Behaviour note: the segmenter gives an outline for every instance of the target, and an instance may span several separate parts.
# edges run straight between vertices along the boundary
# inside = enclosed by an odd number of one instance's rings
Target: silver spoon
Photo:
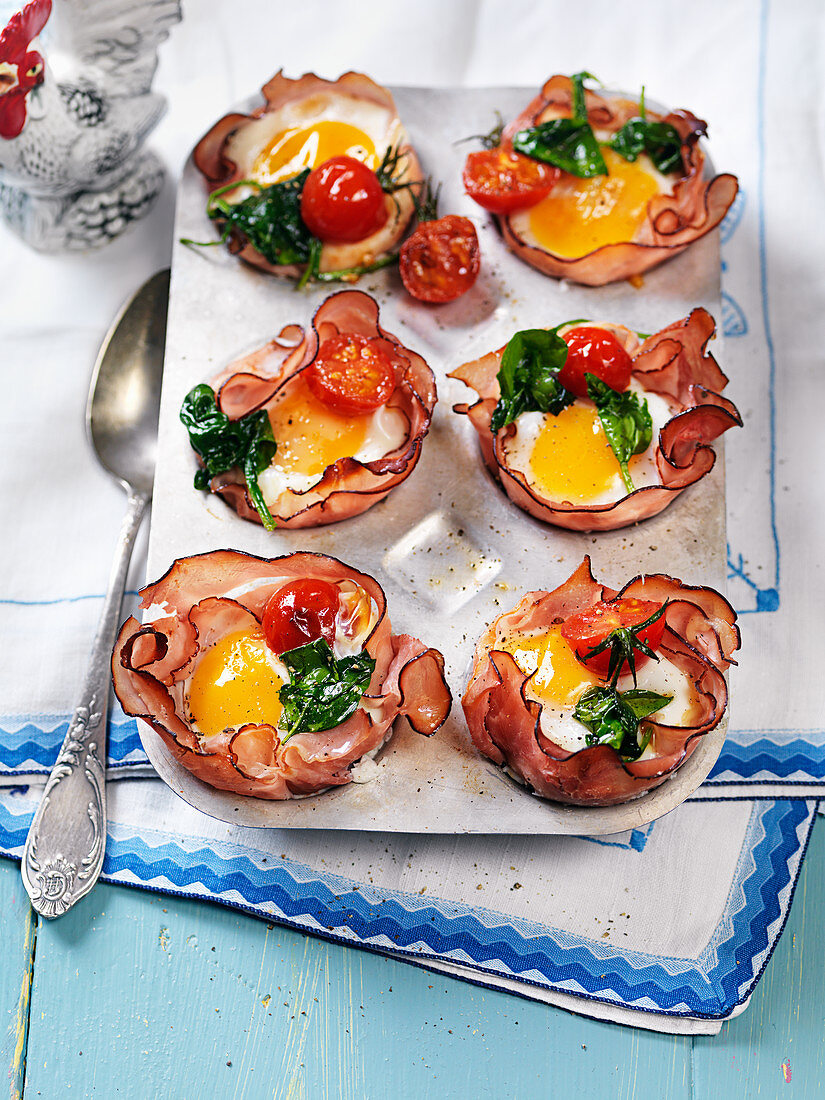
[[[152,494],[170,271],[163,270],[148,280],[124,307],[105,338],[94,368],[86,412],[87,434],[100,464],[126,489],[128,499],[103,608],[81,694],[27,838],[20,870],[34,909],[47,918],[59,917],[92,889],[101,871],[106,843],[106,793],[107,727],[111,654],[119,622],[121,603],[134,540]]]

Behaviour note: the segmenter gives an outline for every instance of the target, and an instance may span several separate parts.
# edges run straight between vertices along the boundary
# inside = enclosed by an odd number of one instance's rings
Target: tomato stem
[[[501,143],[504,126],[504,120],[500,111],[495,110],[496,123],[487,134],[473,134],[457,140],[452,144],[459,145],[474,140],[478,140],[486,151],[498,148]]]

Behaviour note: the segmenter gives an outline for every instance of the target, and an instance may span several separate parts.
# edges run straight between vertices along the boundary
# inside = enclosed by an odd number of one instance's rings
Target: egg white
[[[288,103],[274,111],[268,112],[238,129],[227,142],[226,157],[236,164],[243,178],[255,178],[253,167],[260,152],[278,135],[292,128],[303,128],[322,121],[332,121],[346,123],[363,131],[373,141],[379,161],[387,149],[395,146],[403,136],[403,130],[388,109],[370,101],[333,91],[325,91]]]
[[[689,724],[695,700],[695,690],[691,678],[664,658],[660,658],[659,662],[648,661],[637,672],[637,688],[673,696],[672,701],[651,717],[670,725],[677,726]],[[528,683],[527,696],[534,699],[542,705],[540,728],[545,737],[565,751],[574,752],[586,747],[586,740],[589,730],[573,717],[573,708],[569,706],[556,706],[544,696],[533,693]],[[620,691],[627,691],[634,686],[632,676],[628,674],[619,679],[617,686]],[[639,759],[645,759],[656,756],[655,744],[652,740]]]
[[[539,435],[546,419],[553,414],[538,412],[527,412],[518,417],[515,423],[515,434],[503,441],[504,461],[508,469],[520,472],[533,492],[539,497],[546,499],[545,491],[537,484],[530,465],[530,460]],[[659,395],[647,391],[633,378],[628,389],[646,399],[653,427],[651,444],[644,453],[634,458],[632,472],[633,483],[636,488],[661,484],[655,457],[659,431],[674,414],[667,400]],[[581,503],[594,506],[616,503],[628,494],[618,468],[613,483],[604,491]],[[592,408],[594,404],[588,399],[577,398],[577,403],[585,404]]]

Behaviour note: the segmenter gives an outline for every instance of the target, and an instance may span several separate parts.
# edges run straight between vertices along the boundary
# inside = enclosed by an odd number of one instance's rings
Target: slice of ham
[[[193,154],[194,163],[203,175],[211,192],[244,178],[245,174],[232,158],[232,146],[241,130],[265,117],[304,101],[311,115],[320,104],[356,100],[379,107],[386,116],[382,147],[377,149],[379,161],[387,149],[397,150],[400,155],[394,180],[400,184],[417,182],[423,179],[420,164],[397,115],[397,110],[391,93],[364,74],[349,71],[335,81],[329,81],[309,73],[297,79],[286,78],[280,70],[261,88],[265,103],[248,115],[231,113],[219,120],[196,145]],[[339,271],[370,264],[390,252],[401,239],[415,213],[415,202],[410,188],[406,187],[385,196],[387,220],[376,232],[353,243],[327,242],[323,245],[319,268],[321,272]],[[302,274],[303,265],[274,265],[252,247],[240,232],[233,230],[229,242],[230,250],[243,260],[270,273],[296,278]]]
[[[125,712],[150,724],[176,759],[198,778],[217,788],[268,799],[285,799],[351,783],[351,769],[364,755],[380,748],[391,737],[394,720],[403,714],[417,732],[427,736],[434,734],[449,714],[452,698],[444,677],[443,655],[410,636],[392,634],[383,590],[374,579],[329,556],[300,552],[268,560],[229,549],[176,560],[164,576],[141,590],[141,606],[150,621],[142,625],[132,616],[122,627],[112,655],[113,686]],[[278,729],[268,724],[250,724],[206,738],[198,735],[188,717],[187,686],[201,656],[215,641],[239,629],[259,629],[263,610],[272,594],[291,581],[309,577],[334,583],[353,580],[370,595],[378,614],[363,647],[376,663],[362,706],[348,719],[331,730],[297,734],[281,745]]]
[[[661,484],[642,487],[607,504],[586,505],[550,500],[541,496],[521,471],[508,467],[505,441],[517,431],[517,421],[494,434],[489,425],[500,394],[497,376],[504,348],[458,367],[451,375],[476,390],[480,399],[472,405],[454,405],[455,412],[467,415],[477,433],[485,463],[512,500],[526,512],[548,523],[576,531],[599,531],[620,528],[658,514],[686,488],[706,475],[716,462],[711,442],[729,428],[743,424],[735,405],[719,393],[729,382],[706,347],[715,330],[714,320],[706,310],[699,308],[640,343],[636,335],[620,325],[593,322],[613,333],[631,355],[633,375],[644,389],[665,397],[675,413],[663,427],[653,447]]]
[[[735,613],[723,596],[711,589],[686,585],[663,574],[635,578],[619,592],[598,584],[593,577],[587,556],[572,576],[554,592],[529,592],[513,610],[500,616],[482,635],[476,647],[471,677],[461,703],[474,742],[478,750],[541,796],[557,801],[583,805],[614,805],[636,797],[664,782],[695,750],[703,736],[718,725],[725,712],[728,696],[724,673],[740,643]],[[645,720],[653,729],[653,756],[626,763],[613,747],[600,745],[569,752],[551,742],[541,730],[541,704],[527,695],[530,677],[521,671],[510,653],[496,648],[497,639],[520,633],[538,632],[601,600],[609,600],[618,595],[670,602],[665,612],[666,626],[659,656],[685,673],[693,683],[694,701],[690,725],[670,726],[660,721]]]
[[[520,258],[546,274],[588,285],[598,286],[639,275],[680,252],[719,224],[736,197],[739,183],[734,175],[724,174],[704,179],[705,156],[697,142],[706,132],[706,124],[687,111],[677,110],[664,115],[648,110],[647,118],[671,124],[682,140],[682,176],[674,183],[672,195],[656,194],[648,204],[647,216],[632,241],[606,245],[579,258],[565,258],[527,241],[517,230],[512,216],[499,217],[499,222],[505,242]],[[546,82],[541,91],[517,118],[508,124],[502,135],[503,144],[511,140],[516,132],[555,118],[572,116],[572,86],[569,76],[555,75]],[[638,104],[620,97],[604,96],[585,90],[588,118],[594,130],[616,134],[628,120],[638,115]]]
[[[306,334],[297,324],[286,327],[276,340],[234,362],[211,381],[221,410],[234,420],[270,404],[314,362],[321,341],[337,334],[356,334],[381,340],[395,367],[396,384],[386,406],[400,411],[407,423],[406,436],[398,446],[376,460],[363,463],[347,456],[328,466],[315,484],[303,492],[289,491],[279,498],[281,507],[272,512],[278,528],[299,528],[323,525],[359,515],[379,501],[409,476],[417,463],[437,399],[435,377],[424,359],[379,326],[379,306],[371,296],[357,290],[341,291],[325,300],[316,312]],[[250,498],[241,469],[235,468],[211,479],[210,489],[224,498],[242,518],[261,523],[260,517]]]

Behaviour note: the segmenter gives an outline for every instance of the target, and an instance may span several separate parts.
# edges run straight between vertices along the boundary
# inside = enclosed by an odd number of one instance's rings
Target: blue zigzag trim
[[[799,849],[798,829],[809,812],[806,804],[797,803],[784,804],[795,808],[795,812],[777,812],[779,803],[763,816],[764,836],[752,850],[754,872],[744,880],[745,906],[734,916],[733,934],[726,945],[726,959],[711,971],[710,979],[721,986],[721,999],[725,1002],[740,1003],[745,998],[739,994],[742,987],[741,974],[736,972],[743,967],[752,968],[755,959],[770,949],[769,928],[783,916],[779,895],[792,881],[789,860]],[[768,878],[759,880],[755,871],[764,861],[768,862],[771,872]],[[779,829],[780,844],[770,834],[769,824]],[[754,974],[754,981],[760,975]]]
[[[767,809],[754,808],[749,834],[760,824],[762,836],[751,852],[740,857],[741,881],[732,886],[730,897],[744,896],[745,905],[735,914],[724,916],[718,930],[727,937],[712,947],[717,962],[709,973],[702,973],[694,960],[670,960],[670,969],[654,958],[635,952],[617,955],[614,948],[565,933],[552,934],[544,925],[509,919],[502,925],[502,914],[462,905],[377,889],[293,863],[262,869],[247,855],[223,856],[204,846],[191,851],[176,841],[153,846],[138,836],[111,836],[104,868],[107,877],[128,873],[150,888],[160,875],[184,894],[197,896],[204,890],[225,905],[239,903],[215,895],[237,891],[244,907],[270,919],[280,917],[308,930],[340,936],[344,929],[374,949],[382,946],[368,941],[385,937],[394,952],[449,957],[478,969],[501,969],[572,993],[581,990],[597,999],[632,1004],[640,1000],[675,1015],[723,1016],[744,999],[756,978],[755,960],[770,947],[770,928],[783,913],[778,894],[791,883],[790,864],[803,848],[798,829],[814,815],[808,803],[769,803]],[[0,808],[0,845],[8,851],[22,846],[30,817]],[[495,925],[486,924],[476,913],[484,915]],[[671,974],[674,963],[683,973]]]
[[[780,745],[768,739],[761,738],[749,744],[739,744],[729,739],[725,744],[718,760],[709,776],[710,780],[724,772],[731,772],[747,780],[762,771],[782,779],[799,772],[816,780],[825,779],[825,745],[814,745],[799,738]]]
[[[52,767],[69,725],[69,716],[63,719],[57,718],[48,726],[28,721],[15,729],[0,727],[0,773],[14,772],[24,764],[34,763],[47,771]],[[135,719],[125,719],[120,722],[109,720],[108,758],[110,765],[122,764],[133,754],[140,754],[129,762],[142,763],[145,759]],[[26,767],[26,773],[32,772],[32,768]]]

